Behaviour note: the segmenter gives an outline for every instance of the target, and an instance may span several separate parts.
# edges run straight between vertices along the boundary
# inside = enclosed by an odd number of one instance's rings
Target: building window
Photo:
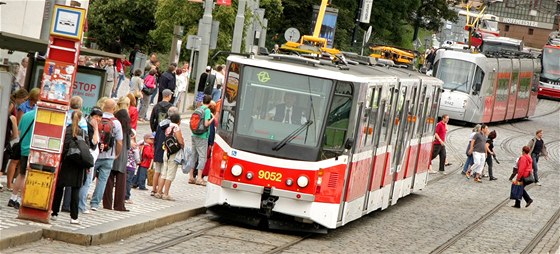
[[[518,1],[514,0],[506,0],[506,7],[511,8],[515,8],[517,4],[516,2]]]
[[[533,28],[529,28],[528,31],[528,35],[533,35],[534,29]]]
[[[510,25],[509,27],[509,25],[505,25],[505,29],[504,27],[505,32],[509,32]]]

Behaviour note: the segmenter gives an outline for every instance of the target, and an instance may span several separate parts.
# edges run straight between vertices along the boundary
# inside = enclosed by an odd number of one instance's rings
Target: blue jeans
[[[147,189],[146,186],[147,172],[147,168],[146,168],[139,166],[135,176],[134,177],[132,181],[133,184],[138,186],[139,189],[143,190]]]
[[[221,98],[221,89],[218,89],[214,88],[212,92],[212,100],[216,102]]]
[[[471,155],[469,156],[468,156],[466,161],[464,165],[463,172],[466,173],[471,165],[474,163],[473,158],[473,156]]]
[[[98,180],[91,200],[90,205],[93,208],[99,208],[99,205],[102,200],[105,190],[107,183],[107,181],[113,165],[114,159],[98,159],[95,163],[95,170],[98,171]]]
[[[539,154],[532,153],[531,156],[532,160],[533,174],[534,174],[535,182],[539,182],[538,173],[538,166]]]
[[[150,95],[150,104],[153,103],[155,97],[159,92],[159,88],[156,88],[156,89],[152,95]]]
[[[94,169],[92,167],[86,175],[86,178],[84,183],[79,192],[79,212],[83,212],[88,209],[86,207],[87,198],[87,194],[89,190],[89,188],[92,182],[93,178]]]
[[[119,75],[116,88],[115,87],[115,92],[112,92],[112,97],[116,97],[118,96],[118,92],[121,84],[125,77],[124,73],[119,73]]]
[[[126,189],[125,200],[129,200],[131,195],[131,189],[133,181],[134,175],[134,169],[132,168],[127,168],[126,177]]]

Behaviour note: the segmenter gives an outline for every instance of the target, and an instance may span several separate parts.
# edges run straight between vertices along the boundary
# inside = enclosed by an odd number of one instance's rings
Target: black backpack
[[[216,76],[212,74],[209,74],[206,80],[205,86],[204,89],[204,94],[211,95],[212,95],[214,85],[216,78]]]
[[[174,135],[173,129],[170,134],[165,137],[164,144],[165,148],[169,156],[170,155],[174,154],[181,150],[181,147],[177,139]]]

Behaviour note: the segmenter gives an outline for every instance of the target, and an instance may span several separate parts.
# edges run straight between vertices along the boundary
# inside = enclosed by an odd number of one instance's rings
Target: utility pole
[[[178,64],[179,60],[180,53],[181,47],[182,42],[181,39],[183,35],[183,27],[178,25],[174,26],[173,36],[170,54],[169,58],[169,63],[173,63]]]
[[[356,11],[355,24],[353,31],[352,36],[351,46],[355,46],[357,39],[356,39],[359,27],[361,13],[361,9],[363,4],[363,0],[360,0],[359,3],[358,7]]]
[[[266,38],[268,22],[268,19],[263,19],[262,25],[261,29],[260,34],[258,45],[260,47],[266,47],[265,42],[266,44]]]
[[[46,0],[44,8],[43,19],[41,27],[40,38],[42,40],[49,40],[52,17],[54,6],[56,4],[61,5],[65,5],[66,1],[64,0]]]
[[[230,50],[234,53],[239,53],[241,52],[241,48],[243,32],[245,16],[244,17],[245,10],[246,0],[239,0],[238,7],[234,29],[233,37],[232,42],[232,50]]]
[[[199,22],[199,28],[198,35],[202,37],[200,50],[198,56],[198,63],[196,75],[197,75],[196,80],[195,87],[199,82],[200,74],[204,72],[208,62],[209,50],[212,22],[212,10],[214,5],[213,0],[204,0],[204,14],[202,18]]]

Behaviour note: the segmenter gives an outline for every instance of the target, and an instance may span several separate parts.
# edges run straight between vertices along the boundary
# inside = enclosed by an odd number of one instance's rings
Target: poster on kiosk
[[[61,156],[69,111],[69,102],[76,76],[77,65],[81,44],[81,40],[85,19],[85,9],[59,5],[55,5],[45,64],[40,80],[40,100],[35,111],[35,119],[33,123],[29,156],[27,165],[20,165],[27,167],[27,174],[22,194],[22,203],[19,211],[18,218],[31,220],[45,223],[49,223],[49,217],[61,161]]]

